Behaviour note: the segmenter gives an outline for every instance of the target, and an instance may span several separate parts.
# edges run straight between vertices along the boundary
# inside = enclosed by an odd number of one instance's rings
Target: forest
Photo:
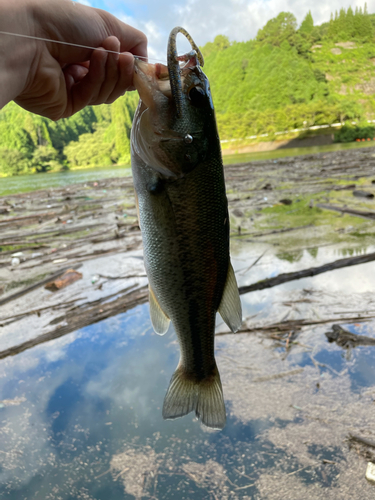
[[[368,13],[366,3],[363,9],[350,7],[331,14],[330,20],[318,26],[314,25],[312,14],[308,12],[300,26],[292,13],[282,12],[267,22],[254,39],[246,42],[234,42],[221,34],[201,48],[205,61],[204,70],[210,80],[221,140],[237,139],[268,134],[267,140],[276,138],[276,132],[340,122],[346,126],[336,135],[336,140],[349,141],[375,131],[367,122],[375,119],[375,78],[374,74],[375,56],[375,14]],[[138,99],[136,92],[131,92],[111,104],[86,108],[72,117],[55,122],[27,112],[12,102],[0,110],[0,176],[117,164],[130,164],[130,130]]]

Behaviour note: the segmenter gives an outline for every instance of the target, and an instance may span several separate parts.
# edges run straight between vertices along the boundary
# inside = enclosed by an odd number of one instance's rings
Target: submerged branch
[[[273,278],[266,279],[250,285],[239,287],[239,293],[243,294],[254,291],[273,287],[288,282],[308,277],[312,277],[319,274],[338,269],[370,262],[375,260],[375,252],[369,254],[341,259],[316,267],[314,267],[299,271],[287,273],[283,273]]]
[[[64,323],[52,331],[38,336],[21,344],[11,347],[0,352],[0,359],[15,355],[36,346],[46,342],[63,336],[71,332],[113,316],[124,312],[148,301],[148,286],[143,286],[127,293],[119,297],[115,300],[103,304],[98,301],[93,302],[93,305],[85,304],[83,306],[74,308],[64,316],[60,318]]]

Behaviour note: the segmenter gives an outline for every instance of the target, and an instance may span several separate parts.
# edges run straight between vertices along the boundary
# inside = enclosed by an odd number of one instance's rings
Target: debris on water
[[[375,464],[371,462],[368,462],[366,472],[366,476],[365,476],[367,480],[375,483]]]
[[[349,436],[349,441],[353,442],[353,441],[372,448],[375,448],[375,441],[350,433]]]
[[[237,208],[232,211],[232,214],[237,217],[243,217],[244,215],[243,211],[241,209]]]
[[[82,274],[78,272],[73,269],[68,269],[63,275],[53,281],[50,282],[45,285],[45,288],[50,291],[56,291],[66,287],[67,286],[82,278],[83,276]]]
[[[375,339],[370,337],[355,334],[343,328],[337,324],[332,325],[332,330],[325,333],[327,338],[330,343],[336,342],[339,346],[346,349],[353,348],[360,345],[366,345],[368,346],[375,345]]]
[[[23,252],[18,252],[13,254],[12,253],[12,257],[19,258],[23,258],[24,256]]]
[[[362,197],[371,199],[374,198],[374,194],[366,191],[360,190],[355,190],[351,193],[355,196],[358,197]]]
[[[60,259],[56,259],[51,262],[54,264],[58,264],[63,263],[68,261],[68,259],[66,258],[62,258]]]

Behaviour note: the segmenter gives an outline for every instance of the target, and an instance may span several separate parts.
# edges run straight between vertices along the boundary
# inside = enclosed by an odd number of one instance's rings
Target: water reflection
[[[50,173],[41,173],[37,174],[16,176],[14,177],[0,178],[0,196],[2,196],[56,187],[67,186],[76,183],[91,182],[113,177],[128,177],[131,173],[131,169],[130,165],[122,165],[120,166],[102,167]]]
[[[374,369],[375,349],[369,346],[357,347],[347,358],[345,350],[326,341],[327,324],[318,322],[331,317],[351,331],[374,337],[374,321],[345,323],[345,317],[371,308],[375,270],[371,263],[290,283],[242,297],[246,316],[252,316],[251,325],[269,324],[300,318],[311,320],[311,325],[300,330],[297,340],[288,351],[267,333],[217,336],[217,358],[222,379],[228,415],[227,425],[221,433],[202,428],[192,415],[173,421],[162,421],[161,407],[170,378],[178,362],[179,350],[173,331],[162,337],[155,335],[150,328],[148,304],[0,361],[0,497],[14,499],[126,499],[143,498],[172,499],[319,498],[324,488],[339,492],[342,480],[351,482],[362,499],[365,486],[356,480],[360,458],[352,455],[344,444],[348,429],[373,425]],[[280,273],[318,265],[336,258],[342,250],[337,246],[301,251],[298,259],[285,259],[268,251],[248,273],[245,268],[264,251],[264,246],[235,243],[233,262],[241,285]]]

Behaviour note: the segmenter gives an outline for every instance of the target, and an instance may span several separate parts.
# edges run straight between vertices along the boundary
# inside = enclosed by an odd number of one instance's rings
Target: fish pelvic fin
[[[207,427],[220,430],[225,426],[226,420],[226,413],[220,376],[216,364],[211,375],[200,381],[196,381],[190,377],[180,364],[172,377],[163,405],[163,419],[175,419],[184,416],[195,410],[196,417]]]
[[[169,327],[170,321],[169,317],[165,314],[163,310],[159,304],[155,295],[151,287],[149,285],[149,294],[150,316],[154,331],[159,335],[164,335],[167,331]]]
[[[234,334],[236,332],[240,329],[242,322],[242,308],[236,279],[232,265],[229,263],[228,272],[223,294],[218,311],[224,321]]]

